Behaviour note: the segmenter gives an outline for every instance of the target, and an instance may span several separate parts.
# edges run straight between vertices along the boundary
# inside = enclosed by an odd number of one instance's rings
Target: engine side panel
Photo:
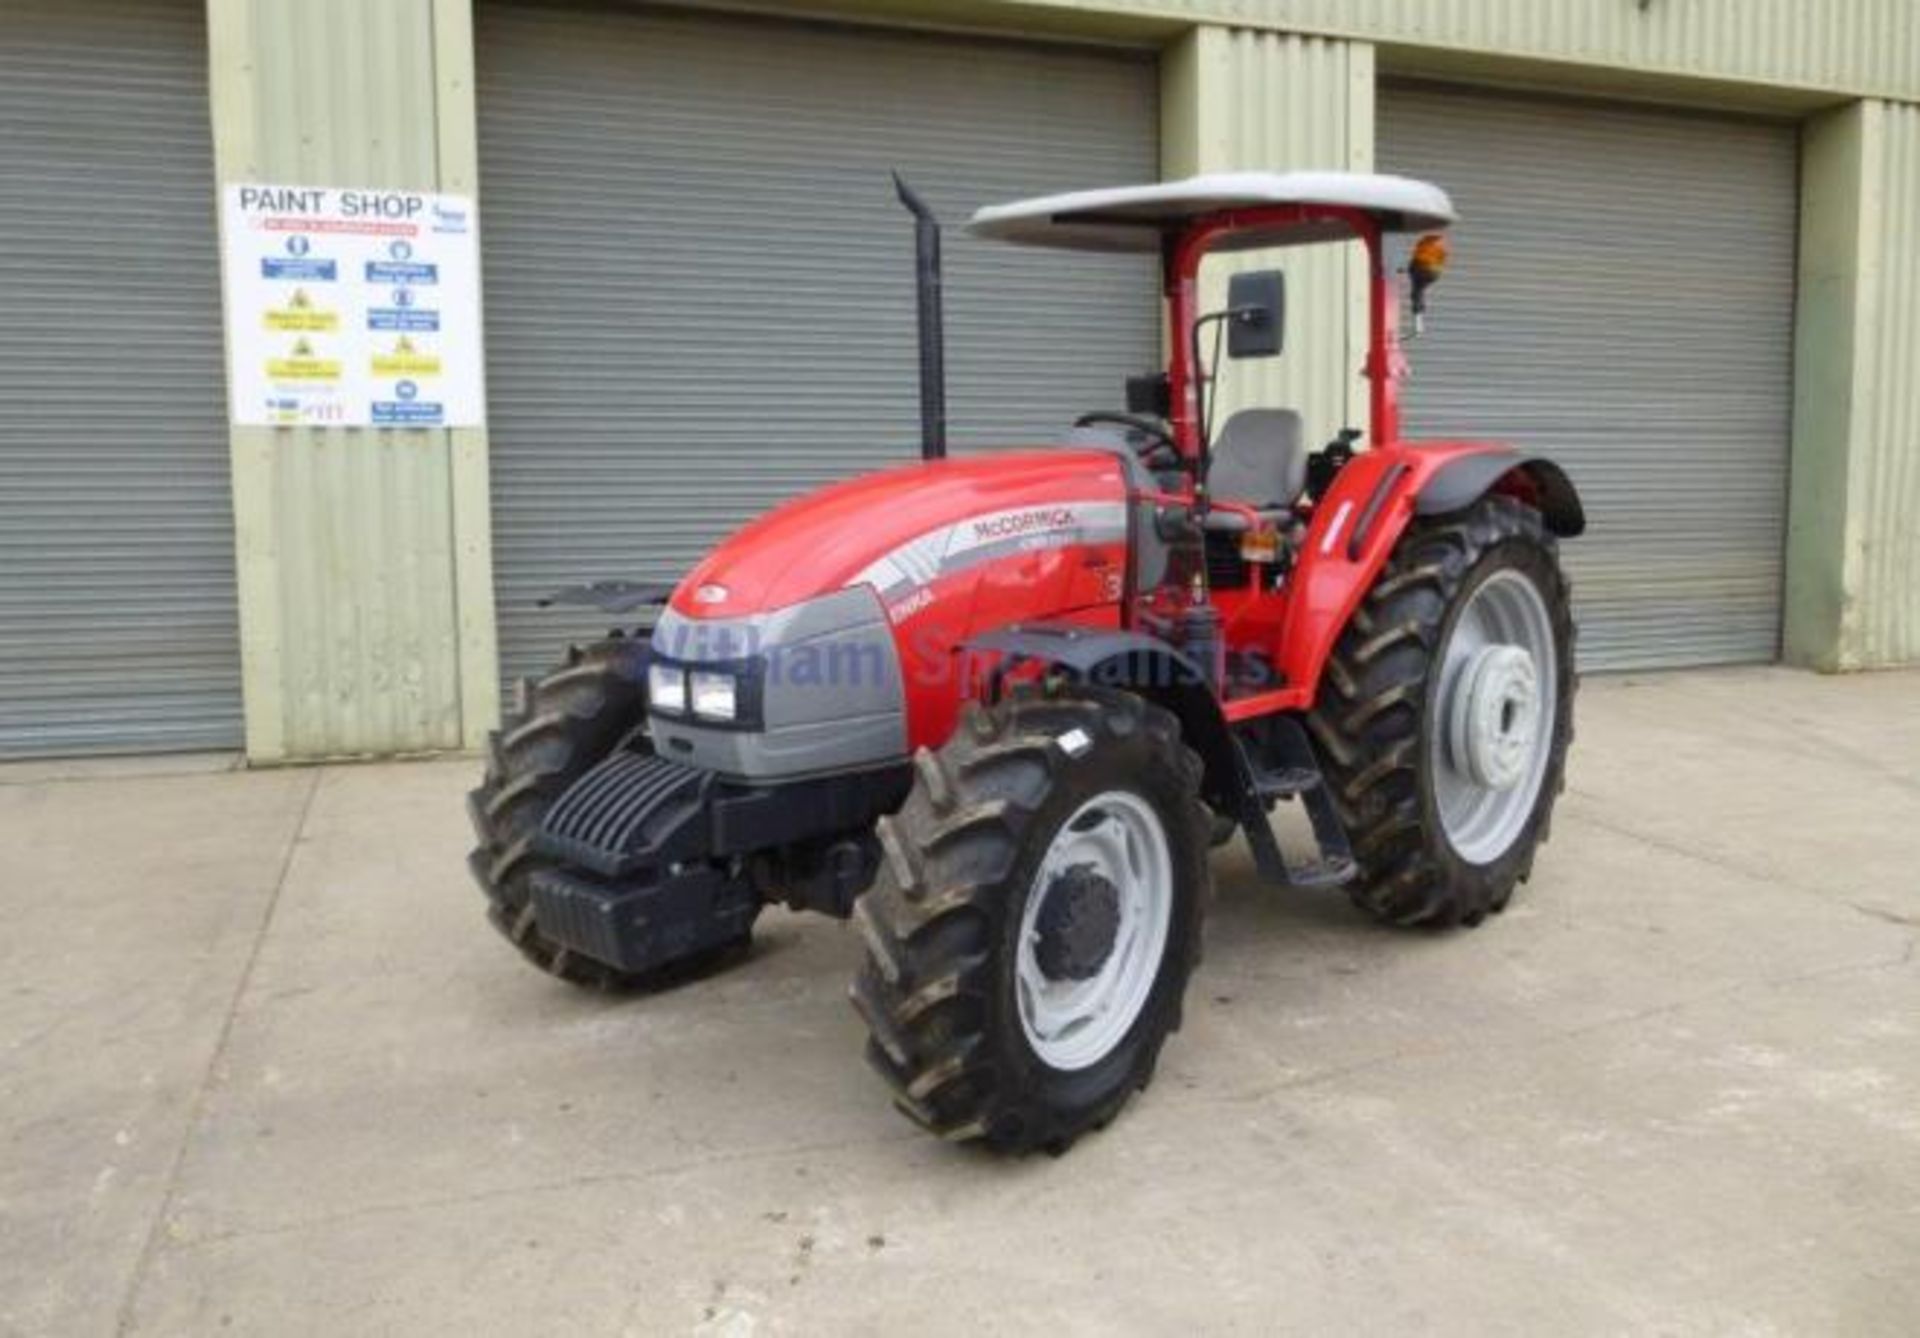
[[[677,587],[671,606],[689,619],[722,618],[769,612],[855,583],[872,583],[892,607],[923,584],[1018,552],[1082,521],[1053,514],[1053,508],[1125,501],[1125,463],[1111,451],[1056,448],[1000,452],[911,465],[853,479],[801,496],[754,520],[716,547]]]
[[[973,695],[978,661],[961,650],[962,644],[979,632],[1042,619],[1060,619],[1117,627],[1125,566],[1127,522],[1124,501],[1067,502],[1014,513],[1013,533],[1006,533],[1007,513],[961,520],[954,528],[947,563],[931,579],[892,586],[890,604],[907,686],[908,731],[911,747],[938,746],[950,735],[964,701]]]
[[[837,485],[787,504],[723,543],[681,583],[655,633],[656,654],[691,661],[759,656],[811,670],[768,675],[765,732],[760,736],[686,719],[654,723],[668,755],[738,777],[759,778],[848,769],[903,758],[916,748],[944,743],[973,687],[962,643],[975,631],[1050,617],[1118,627],[1126,566],[1128,511],[1125,462],[1108,451],[1055,449],[1042,452],[1011,452],[914,466]],[[878,640],[887,642],[885,681],[848,680],[869,665]]]

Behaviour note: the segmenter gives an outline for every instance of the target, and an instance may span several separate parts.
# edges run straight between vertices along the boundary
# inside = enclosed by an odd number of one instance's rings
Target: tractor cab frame
[[[1020,244],[1095,251],[1150,251],[1159,253],[1170,336],[1167,373],[1172,433],[1184,456],[1197,461],[1208,444],[1202,440],[1201,403],[1205,374],[1195,353],[1194,330],[1206,318],[1199,305],[1201,265],[1208,255],[1351,240],[1365,247],[1369,280],[1369,349],[1363,373],[1371,383],[1370,439],[1378,445],[1399,440],[1397,384],[1405,369],[1398,345],[1397,286],[1388,266],[1384,240],[1389,233],[1430,232],[1447,227],[1456,216],[1445,192],[1427,183],[1391,176],[1328,172],[1248,173],[1201,176],[1158,185],[1047,196],[978,210],[967,229],[976,236]]]
[[[1399,395],[1407,364],[1400,344],[1400,284],[1386,254],[1389,234],[1423,233],[1408,270],[1416,319],[1446,255],[1437,234],[1456,218],[1444,190],[1405,177],[1329,172],[1223,174],[1150,185],[1043,197],[979,210],[968,225],[974,236],[1020,244],[1092,251],[1158,253],[1167,322],[1167,361],[1157,405],[1177,467],[1156,470],[1157,486],[1137,490],[1130,587],[1121,628],[1102,632],[1064,622],[1012,625],[974,640],[974,651],[997,657],[1006,676],[1059,674],[1148,692],[1174,711],[1206,767],[1203,791],[1210,806],[1245,833],[1262,875],[1275,884],[1307,887],[1348,881],[1357,870],[1346,829],[1328,792],[1306,726],[1336,644],[1416,516],[1457,511],[1489,492],[1507,494],[1540,512],[1554,535],[1577,535],[1585,525],[1577,494],[1559,466],[1493,441],[1403,441]],[[1255,356],[1278,353],[1281,311],[1262,305],[1201,309],[1201,267],[1213,255],[1341,241],[1363,246],[1367,271],[1369,420],[1365,434],[1348,429],[1309,461],[1292,418],[1292,438],[1252,468],[1223,471],[1223,453],[1246,435],[1277,431],[1279,409],[1241,409],[1214,438],[1208,400],[1219,369],[1208,365],[1201,334],[1207,325],[1275,327]],[[1313,859],[1286,858],[1267,814],[1283,798],[1302,801],[1319,850]],[[1092,414],[1081,422],[1131,418]]]
[[[1164,535],[1184,509],[1199,530],[1240,536],[1239,549],[1255,559],[1255,578],[1234,588],[1209,579],[1205,564],[1174,565],[1176,581],[1141,579],[1132,606],[1146,630],[1163,633],[1168,610],[1204,606],[1220,617],[1219,644],[1185,647],[1216,692],[1228,723],[1310,708],[1333,641],[1414,514],[1456,509],[1488,491],[1507,492],[1543,511],[1554,534],[1578,535],[1585,523],[1577,494],[1559,466],[1493,441],[1403,441],[1399,390],[1407,369],[1401,345],[1400,281],[1388,262],[1389,235],[1425,233],[1408,269],[1416,321],[1445,260],[1438,233],[1456,219],[1449,196],[1429,183],[1387,175],[1305,171],[1214,174],[1157,184],[1046,196],[980,209],[967,225],[974,236],[1018,244],[1088,251],[1157,253],[1169,335],[1160,409],[1181,468],[1161,473],[1152,528]],[[1201,309],[1201,267],[1210,255],[1337,242],[1359,243],[1367,260],[1368,349],[1361,373],[1369,384],[1369,420],[1364,434],[1348,428],[1298,475],[1313,480],[1313,496],[1290,484],[1276,497],[1238,497],[1218,474],[1207,399],[1218,370],[1206,367],[1200,332],[1207,323],[1260,315],[1232,305],[1212,313]]]

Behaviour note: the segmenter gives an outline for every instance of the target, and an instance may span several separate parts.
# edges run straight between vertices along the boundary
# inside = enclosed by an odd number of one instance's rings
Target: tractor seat
[[[1306,487],[1307,455],[1303,443],[1303,420],[1298,412],[1286,409],[1245,409],[1235,412],[1222,427],[1212,447],[1207,486],[1211,496],[1254,508],[1264,521],[1282,521]],[[1207,530],[1235,532],[1245,527],[1244,516],[1214,510],[1206,515]]]

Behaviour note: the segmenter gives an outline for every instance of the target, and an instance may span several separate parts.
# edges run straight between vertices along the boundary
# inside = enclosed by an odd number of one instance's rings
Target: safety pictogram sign
[[[304,288],[296,288],[284,307],[267,310],[265,317],[266,329],[278,331],[327,332],[337,330],[340,321],[337,312],[320,309],[308,295]]]
[[[276,382],[339,382],[341,375],[341,363],[336,359],[319,355],[310,340],[302,338],[294,343],[287,355],[268,359],[268,376]]]

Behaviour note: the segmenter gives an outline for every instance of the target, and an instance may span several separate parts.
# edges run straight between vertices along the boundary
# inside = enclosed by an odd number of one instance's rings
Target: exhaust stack
[[[892,174],[900,202],[914,215],[916,240],[916,274],[922,453],[923,459],[934,460],[946,457],[946,420],[940,224],[931,209],[897,172]]]

